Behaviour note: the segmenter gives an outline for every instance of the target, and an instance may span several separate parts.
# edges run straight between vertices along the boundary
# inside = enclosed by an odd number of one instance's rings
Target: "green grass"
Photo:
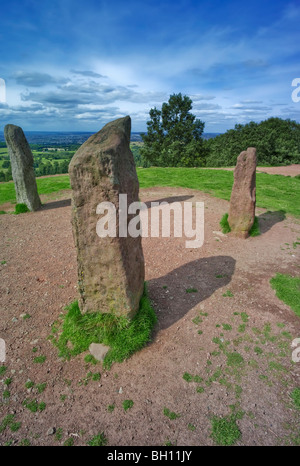
[[[224,446],[229,446],[234,445],[236,441],[241,437],[241,433],[236,423],[236,416],[232,415],[230,416],[220,417],[214,416],[211,420],[212,429],[211,436],[217,445]]]
[[[224,170],[220,170],[185,168],[170,168],[155,167],[146,169],[137,169],[141,189],[142,188],[157,186],[181,187],[194,189],[210,193],[216,197],[224,199],[229,201],[230,199],[233,182],[233,172]],[[298,200],[300,197],[300,180],[279,175],[270,175],[262,173],[257,173],[256,178],[256,206],[276,211],[283,210],[287,213],[300,217],[300,204]]]
[[[95,436],[88,442],[88,446],[103,446],[107,445],[107,439],[105,436],[104,432],[102,432]]]
[[[26,213],[30,211],[26,204],[22,203],[18,203],[20,204],[16,204],[14,213],[17,215],[22,213]]]
[[[4,390],[2,394],[3,398],[3,399],[7,399],[10,398],[10,394],[9,390]]]
[[[32,388],[35,385],[33,381],[29,380],[25,383],[25,387],[28,389]]]
[[[224,234],[230,233],[231,229],[228,222],[228,213],[225,213],[221,219],[220,222],[221,229]]]
[[[252,237],[259,236],[260,234],[259,221],[258,217],[255,216],[253,225],[249,231],[249,236]]]
[[[69,175],[62,175],[60,176],[41,178],[36,179],[38,191],[39,194],[49,194],[54,192],[58,192],[62,190],[66,190],[70,189]],[[8,202],[15,203],[16,201],[16,197],[15,190],[13,182],[6,182],[4,183],[0,183],[0,205]]]
[[[290,395],[293,401],[295,407],[300,410],[300,388],[298,387],[292,391]]]
[[[71,437],[66,440],[65,441],[63,445],[64,446],[73,446],[74,444],[74,439]]]
[[[31,445],[30,441],[26,438],[22,439],[20,442],[20,446],[31,446]]]
[[[226,234],[231,232],[231,229],[228,220],[228,213],[225,213],[219,222],[221,227],[222,233]],[[254,237],[260,235],[259,221],[258,217],[255,216],[254,222],[250,230],[249,231],[249,235],[250,237]]]
[[[195,376],[194,376],[187,372],[186,371],[183,375],[183,379],[187,382],[193,382],[200,383],[204,380],[199,376],[197,375]]]
[[[233,183],[233,172],[224,170],[217,170],[196,168],[171,168],[154,167],[145,169],[138,168],[137,171],[141,189],[157,186],[166,187],[180,187],[194,189],[209,193],[218,198],[224,199],[229,201]],[[256,176],[256,206],[276,211],[282,210],[292,215],[300,217],[300,204],[298,200],[300,197],[300,179],[278,175],[270,175],[259,172]],[[39,194],[47,194],[64,190],[70,189],[69,175],[42,178],[37,178],[37,185]],[[12,182],[0,183],[0,205],[7,202],[16,202],[14,186]]]
[[[25,407],[32,412],[42,411],[46,408],[46,404],[44,402],[40,402],[40,403],[36,400],[27,400],[27,399],[23,401],[23,406]]]
[[[107,408],[108,412],[112,413],[114,411],[115,407],[115,405],[113,404],[109,404]]]
[[[277,273],[275,277],[270,280],[271,287],[276,291],[276,296],[291,308],[299,318],[300,316],[300,277],[293,277],[288,275]]]
[[[44,383],[36,384],[36,387],[38,391],[38,393],[42,393],[46,388],[47,384],[45,381]]]
[[[81,353],[88,350],[91,343],[102,343],[111,348],[104,358],[103,365],[106,368],[110,368],[113,362],[121,362],[129,357],[135,352],[141,349],[150,339],[152,331],[157,319],[147,294],[146,284],[141,300],[139,310],[132,320],[129,320],[124,317],[117,317],[112,314],[97,312],[81,314],[77,300],[66,308],[68,312],[63,317],[62,324],[58,323],[62,328],[62,333],[58,336],[56,325],[55,323],[52,329],[52,333],[49,337],[58,348],[60,357],[68,359]]]
[[[55,440],[60,441],[62,439],[63,435],[63,430],[62,428],[58,428],[55,433]]]
[[[186,291],[186,293],[195,293],[199,291],[195,288],[191,287],[192,288],[187,288]]]
[[[35,363],[39,364],[43,364],[45,362],[46,358],[46,356],[42,355],[38,356],[36,356],[33,361]]]
[[[163,414],[171,420],[174,420],[180,417],[180,414],[174,413],[176,412],[171,411],[167,408],[165,407],[163,410]]]
[[[227,365],[230,366],[236,367],[236,366],[240,367],[244,362],[244,360],[241,354],[237,352],[227,353]]]
[[[123,406],[123,408],[126,412],[129,408],[130,409],[133,407],[134,403],[132,400],[128,399],[126,400],[124,400],[122,404]]]
[[[13,414],[8,414],[2,421],[0,425],[0,433],[3,433],[6,428],[8,427],[10,428],[12,432],[16,432],[21,427],[21,423],[19,422],[15,422],[14,417],[15,419],[15,415]]]

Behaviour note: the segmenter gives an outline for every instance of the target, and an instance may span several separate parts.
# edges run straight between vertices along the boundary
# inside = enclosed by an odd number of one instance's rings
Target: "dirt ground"
[[[188,446],[214,445],[216,441],[211,437],[213,417],[234,416],[241,435],[235,445],[293,445],[299,437],[300,413],[293,405],[290,394],[295,387],[299,387],[300,363],[292,362],[292,340],[300,336],[300,320],[291,309],[276,297],[268,281],[278,272],[299,275],[300,221],[288,216],[284,220],[279,214],[257,209],[262,235],[244,240],[221,234],[219,222],[223,214],[228,211],[228,202],[194,190],[169,188],[155,188],[140,190],[141,201],[166,200],[170,202],[204,201],[205,221],[204,245],[200,248],[186,249],[185,238],[142,238],[149,294],[158,318],[151,343],[123,363],[114,364],[109,371],[84,361],[85,353],[69,361],[61,360],[49,338],[51,327],[69,303],[78,298],[76,260],[70,221],[70,192],[65,192],[61,198],[44,197],[42,210],[35,213],[1,216],[0,277],[1,308],[0,317],[0,337],[6,342],[6,361],[0,365],[7,368],[5,374],[0,375],[0,388],[2,395],[0,406],[0,444],[45,446],[70,444],[85,445],[97,434],[103,432],[110,446],[160,446],[165,445]],[[13,423],[3,427],[3,419],[9,414],[13,415]],[[38,401],[37,413],[28,409],[29,401]],[[165,407],[179,416],[171,420],[164,412]],[[125,412],[123,400],[133,400],[133,406]],[[230,355],[240,355],[238,364],[230,363]],[[101,373],[101,380],[94,380],[90,373]],[[33,362],[37,356],[45,356],[44,362]],[[35,384],[28,388],[25,384],[30,380]]]

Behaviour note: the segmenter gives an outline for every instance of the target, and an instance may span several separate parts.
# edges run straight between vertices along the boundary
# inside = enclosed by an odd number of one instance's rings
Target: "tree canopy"
[[[263,165],[286,165],[294,163],[300,163],[300,125],[294,121],[272,117],[259,123],[251,122],[244,125],[240,124],[236,124],[234,129],[229,130],[225,133],[205,141],[205,145],[208,153],[206,163],[207,166],[232,166],[236,164],[236,160],[241,151],[245,150],[249,147],[256,147],[258,164]]]
[[[155,166],[181,167],[205,166],[205,151],[202,136],[204,128],[204,123],[196,118],[190,111],[192,108],[192,101],[188,96],[184,96],[180,93],[171,95],[168,102],[162,104],[161,110],[156,108],[151,109],[149,113],[150,119],[147,123],[147,133],[142,135],[144,144],[141,149],[141,156],[149,164]]]

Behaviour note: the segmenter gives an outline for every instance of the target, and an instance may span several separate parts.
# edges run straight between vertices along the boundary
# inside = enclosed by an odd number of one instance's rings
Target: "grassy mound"
[[[66,308],[67,314],[62,317],[62,321],[59,321],[53,324],[50,338],[57,347],[59,351],[59,356],[68,359],[81,353],[87,351],[91,343],[103,343],[111,348],[105,357],[103,364],[104,368],[110,368],[113,362],[121,362],[129,357],[135,352],[139,350],[150,341],[151,333],[156,322],[156,316],[147,294],[147,289],[145,284],[144,292],[140,302],[139,310],[132,320],[122,317],[117,317],[111,314],[97,312],[82,314],[76,301],[72,303]]]

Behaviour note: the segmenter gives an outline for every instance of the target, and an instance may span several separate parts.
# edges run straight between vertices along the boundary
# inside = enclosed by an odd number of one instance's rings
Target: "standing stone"
[[[4,134],[11,162],[12,174],[15,187],[17,203],[21,203],[26,204],[29,210],[34,211],[38,210],[41,206],[41,202],[38,194],[33,163],[33,156],[29,145],[23,131],[20,127],[11,124],[7,124],[4,129]]]
[[[72,189],[72,222],[74,239],[77,252],[79,299],[79,306],[82,312],[88,312],[97,311],[101,313],[110,313],[132,318],[138,309],[144,286],[144,259],[141,240],[141,236],[135,237],[119,237],[119,219],[120,213],[119,194],[126,194],[128,207],[132,202],[138,202],[139,185],[133,155],[130,149],[131,118],[128,116],[109,123],[97,133],[93,135],[78,149],[69,166],[70,181]],[[116,237],[99,237],[96,230],[100,216],[97,212],[97,206],[103,202],[112,203],[116,209]],[[126,228],[132,217],[137,215],[128,215],[126,210],[125,215]]]
[[[241,152],[237,159],[237,163],[234,172],[234,182],[231,195],[228,222],[232,232],[238,236],[244,238],[248,237],[249,231],[254,223],[255,217],[256,191],[256,148],[250,147],[245,151]]]

